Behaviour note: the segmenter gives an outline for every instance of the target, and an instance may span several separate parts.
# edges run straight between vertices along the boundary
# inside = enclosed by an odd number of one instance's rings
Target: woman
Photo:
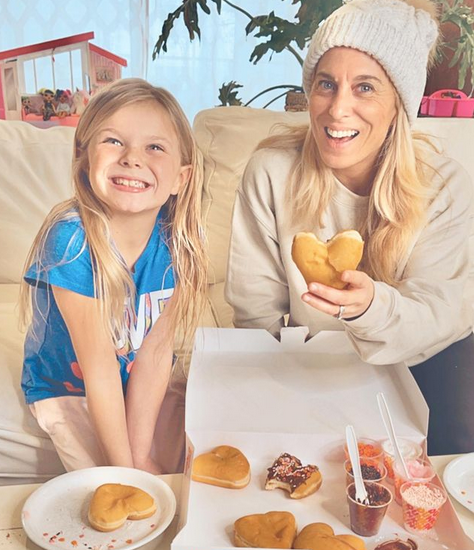
[[[317,30],[310,45],[303,71],[304,88],[309,101],[310,125],[264,141],[250,161],[236,198],[226,292],[227,299],[234,309],[236,327],[265,328],[277,336],[287,317],[289,326],[308,325],[311,335],[323,330],[345,330],[360,358],[377,365],[405,361],[411,368],[430,408],[429,449],[430,455],[474,451],[474,374],[471,305],[464,302],[464,294],[470,267],[468,243],[473,207],[472,185],[467,174],[459,165],[436,152],[425,137],[412,132],[438,32],[435,6],[428,0],[417,1],[415,6],[401,0],[354,0],[334,12]],[[365,242],[365,254],[359,271],[344,271],[345,290],[338,290],[311,282],[307,288],[290,255],[293,236],[299,231],[312,231],[324,242],[343,229],[358,229]]]

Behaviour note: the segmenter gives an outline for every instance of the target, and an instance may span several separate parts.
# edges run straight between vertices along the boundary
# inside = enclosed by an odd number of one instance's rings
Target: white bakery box
[[[190,443],[180,516],[181,529],[172,544],[172,550],[220,550],[233,548],[233,523],[242,516],[273,511],[289,511],[296,517],[298,531],[310,523],[321,522],[329,524],[336,534],[350,534],[349,510],[346,500],[343,445],[346,425],[352,424],[358,436],[383,441],[387,436],[378,408],[376,394],[383,391],[392,415],[397,435],[425,445],[429,410],[406,365],[374,366],[363,362],[355,355],[345,332],[324,332],[305,342],[307,331],[305,327],[283,328],[280,343],[264,330],[244,329],[199,329],[194,347],[187,390],[186,429]],[[378,535],[364,539],[368,550],[372,550],[383,541],[409,538],[417,542],[419,550],[474,550],[474,543],[464,534],[449,498],[429,539],[406,533],[403,527],[401,507],[392,501]],[[193,447],[195,456],[220,445],[231,445],[241,450],[250,462],[252,482],[243,489],[235,490],[189,481]],[[280,454],[285,452],[295,455],[305,464],[316,464],[322,473],[323,483],[318,492],[300,500],[290,499],[288,493],[279,489],[271,491],[264,490],[267,469]]]

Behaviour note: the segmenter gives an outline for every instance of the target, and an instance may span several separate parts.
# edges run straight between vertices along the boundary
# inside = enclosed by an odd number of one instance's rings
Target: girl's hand
[[[108,465],[133,467],[133,459],[127,430],[126,415],[121,376],[114,345],[99,311],[96,299],[76,293],[70,290],[52,285],[52,290],[58,308],[66,324],[83,377],[86,393],[88,411],[100,446],[104,452]]]
[[[338,318],[340,311],[340,306],[344,306],[343,313],[339,318],[348,319],[360,316],[367,310],[372,302],[374,295],[374,282],[368,275],[363,272],[354,270],[345,270],[341,277],[342,281],[348,283],[348,287],[342,290],[335,289],[318,283],[310,283],[308,287],[308,291],[302,295],[302,300],[306,303],[318,310]]]

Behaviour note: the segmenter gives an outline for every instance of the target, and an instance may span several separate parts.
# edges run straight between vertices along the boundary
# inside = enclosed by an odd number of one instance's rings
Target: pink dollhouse
[[[26,120],[41,127],[59,124],[75,126],[88,96],[102,86],[121,77],[122,68],[127,66],[126,60],[89,42],[95,37],[93,31],[64,38],[31,45],[0,52],[0,119],[13,120]],[[41,112],[44,97],[37,91],[45,89],[54,91],[58,88],[73,91],[66,96],[70,109],[66,116],[53,116],[45,123]],[[44,81],[44,73],[48,74],[48,82]],[[43,75],[40,82],[38,72]]]

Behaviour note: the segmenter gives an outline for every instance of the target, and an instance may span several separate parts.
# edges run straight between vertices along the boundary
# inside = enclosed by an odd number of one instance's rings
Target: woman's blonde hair
[[[396,99],[397,114],[385,140],[378,159],[377,170],[370,194],[368,212],[363,227],[358,228],[366,244],[362,268],[375,279],[393,285],[396,281],[397,266],[407,252],[414,234],[424,223],[427,204],[431,196],[430,169],[424,160],[427,148],[430,144],[428,137],[420,133],[412,133],[406,113],[397,94]],[[324,228],[323,216],[335,189],[335,179],[331,169],[324,164],[310,127],[306,125],[286,129],[284,133],[272,136],[262,141],[257,148],[294,149],[298,151],[287,190],[289,202],[292,206],[292,221],[294,226]]]
[[[50,228],[59,221],[70,219],[79,213],[85,230],[86,242],[89,247],[94,278],[94,292],[103,319],[108,325],[111,338],[116,346],[125,333],[124,304],[127,298],[134,305],[135,287],[129,270],[111,242],[108,207],[93,193],[89,179],[89,157],[88,150],[92,140],[107,119],[123,107],[141,102],[156,103],[167,112],[174,127],[178,139],[182,166],[191,166],[189,179],[175,196],[171,196],[162,208],[163,235],[166,239],[171,253],[176,284],[175,306],[172,319],[173,327],[180,325],[184,338],[195,328],[203,303],[207,277],[207,263],[200,221],[200,196],[203,178],[202,156],[197,147],[189,122],[175,98],[165,89],[153,86],[142,79],[131,78],[117,81],[101,90],[91,99],[80,119],[75,133],[73,159],[73,177],[74,197],[54,207],[45,220],[33,244],[26,261],[24,274],[33,263],[46,270],[54,266],[44,265],[44,247]],[[27,325],[31,319],[31,302],[35,297],[31,288],[23,279],[20,300],[22,323]]]

